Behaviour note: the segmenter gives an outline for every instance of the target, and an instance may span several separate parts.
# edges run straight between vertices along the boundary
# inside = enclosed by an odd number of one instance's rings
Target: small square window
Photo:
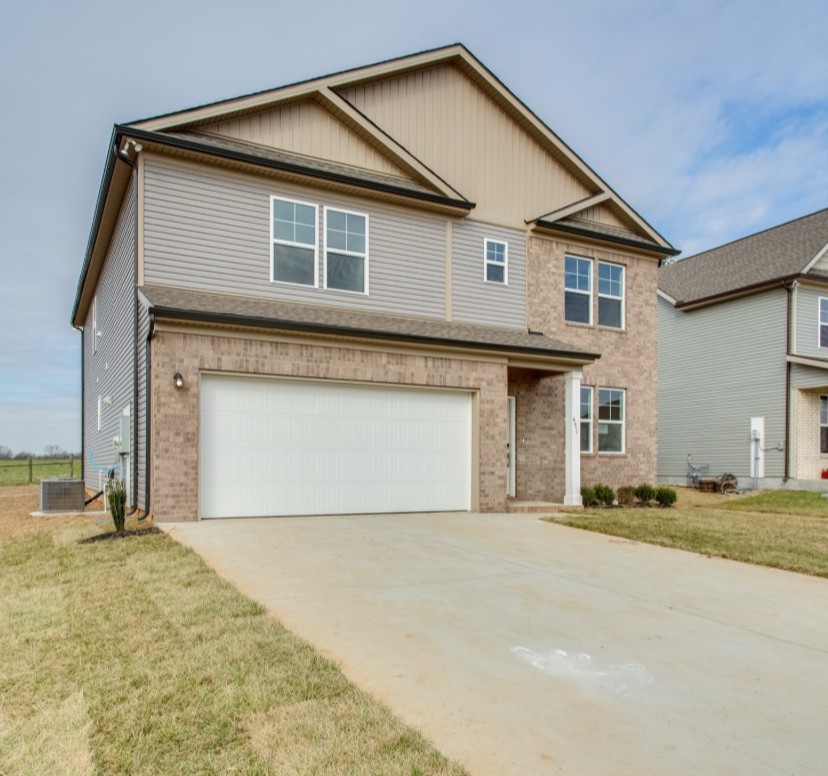
[[[489,282],[503,284],[507,284],[508,261],[508,244],[504,242],[485,239],[484,244],[484,281]]]

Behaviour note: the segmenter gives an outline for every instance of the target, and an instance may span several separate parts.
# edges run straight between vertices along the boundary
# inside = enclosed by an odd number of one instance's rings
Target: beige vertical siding
[[[444,319],[445,315],[445,219],[303,186],[219,171],[199,165],[147,158],[145,175],[146,195],[144,234],[145,283],[387,312]],[[271,282],[270,223],[270,195],[292,198],[319,205],[319,288],[290,286]],[[369,296],[322,289],[324,229],[323,206],[340,207],[369,215]]]
[[[310,100],[207,126],[206,131],[258,144],[393,175],[404,177],[398,168],[316,103]]]
[[[442,65],[346,90],[342,95],[465,196],[477,203],[476,218],[501,222],[520,228],[525,221],[593,194],[559,163],[463,74],[454,66]]]
[[[454,224],[452,234],[452,314],[455,321],[526,328],[525,249],[525,232],[491,226],[477,222],[466,221]],[[486,239],[506,242],[508,246],[508,285],[484,282],[484,243]]]

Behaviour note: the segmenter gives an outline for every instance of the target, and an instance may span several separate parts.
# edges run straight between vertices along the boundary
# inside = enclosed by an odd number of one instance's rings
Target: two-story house
[[[108,466],[118,466],[131,502],[163,521],[234,516],[467,510],[504,511],[517,502],[580,503],[581,480],[615,483],[654,480],[656,464],[656,290],[658,262],[675,250],[462,45],[452,46],[115,127],[71,319],[83,334],[83,415],[84,473],[88,487],[97,489]]]
[[[733,472],[745,486],[772,487],[825,488],[820,474],[828,467],[828,210],[823,210],[663,267],[659,272],[659,399],[658,473],[661,480],[684,483],[689,464],[709,466],[710,474]]]

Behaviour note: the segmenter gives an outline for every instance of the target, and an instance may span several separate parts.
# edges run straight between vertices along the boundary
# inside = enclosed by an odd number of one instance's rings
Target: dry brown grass
[[[0,495],[0,774],[205,774],[302,774],[371,776],[429,774],[459,776],[464,773],[373,699],[350,684],[339,670],[210,570],[196,555],[162,534],[82,545],[80,539],[114,526],[99,523],[100,518],[30,518],[37,504],[37,487],[1,489]]]

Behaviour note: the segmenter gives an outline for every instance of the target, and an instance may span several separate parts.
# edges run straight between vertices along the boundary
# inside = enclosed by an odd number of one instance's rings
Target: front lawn
[[[37,503],[37,486],[0,491],[0,722],[0,774],[42,773],[219,774],[461,774],[465,771],[449,763],[416,732],[404,726],[387,709],[348,682],[334,664],[319,655],[209,569],[195,553],[158,534],[81,545],[78,540],[112,528],[112,524],[89,518],[29,518],[21,509],[33,510]]]
[[[739,497],[702,493],[678,487],[679,500],[676,506],[668,509],[638,508],[587,509],[549,518],[553,522],[654,544],[820,576],[828,578],[828,499],[822,499],[819,493],[785,491],[771,492]]]

